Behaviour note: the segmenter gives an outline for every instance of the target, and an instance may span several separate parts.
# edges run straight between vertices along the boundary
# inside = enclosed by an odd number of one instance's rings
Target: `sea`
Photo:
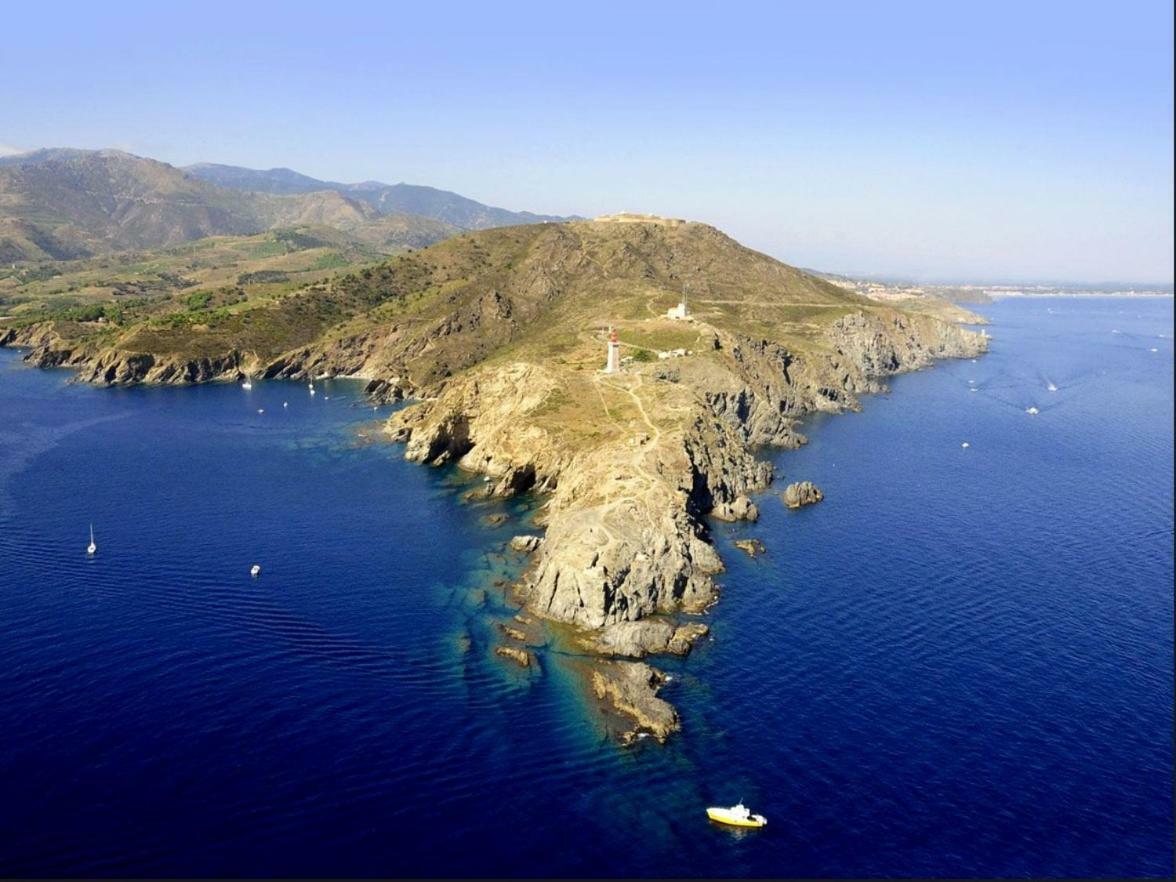
[[[683,729],[667,743],[616,744],[583,690],[575,658],[557,640],[535,648],[539,664],[527,671],[495,656],[499,624],[513,616],[506,587],[525,563],[503,543],[529,528],[540,499],[471,503],[462,497],[479,479],[405,462],[402,448],[378,437],[389,408],[374,409],[354,381],[278,382],[181,388],[98,389],[70,382],[70,372],[35,370],[0,350],[0,876],[467,876],[1172,877],[1173,850],[1173,300],[1141,298],[1031,298],[985,304],[991,353],[892,379],[888,393],[864,398],[862,412],[809,419],[804,449],[768,452],[779,474],[755,524],[709,526],[727,566],[707,639],[686,659],[657,662],[672,676],[662,694],[680,709]],[[769,819],[766,828],[742,831],[709,823],[704,809],[741,801]],[[826,494],[821,504],[790,512],[778,496],[791,480],[813,480]],[[752,560],[732,545],[740,538],[760,538],[768,552]]]

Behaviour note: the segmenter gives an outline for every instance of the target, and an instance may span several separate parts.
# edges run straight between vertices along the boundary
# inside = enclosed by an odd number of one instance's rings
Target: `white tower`
[[[667,317],[673,319],[684,319],[688,318],[687,291],[687,285],[684,283],[683,288],[682,298],[678,306],[674,307],[667,311]]]
[[[605,371],[608,373],[615,373],[620,371],[620,346],[617,334],[614,328],[610,327],[607,349],[607,358]]]

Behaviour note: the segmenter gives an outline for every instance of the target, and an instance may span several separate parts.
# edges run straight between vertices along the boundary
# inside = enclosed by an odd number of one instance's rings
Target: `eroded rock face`
[[[104,386],[125,386],[143,384],[162,384],[175,385],[238,380],[257,370],[258,364],[234,349],[216,356],[191,356],[142,352],[103,345],[98,337],[64,337],[53,322],[46,322],[17,330],[8,330],[0,339],[0,345],[30,347],[24,361],[38,367],[70,367],[75,369],[77,381]]]
[[[823,492],[809,481],[789,483],[782,496],[783,500],[788,508],[795,509],[822,501],[824,497]]]
[[[642,621],[616,623],[594,632],[589,632],[583,643],[585,648],[598,654],[642,658],[648,655],[670,653],[677,655],[687,655],[696,641],[710,632],[708,626],[699,622],[678,623],[665,619],[647,619]]]
[[[758,508],[747,496],[741,494],[731,503],[721,503],[713,508],[710,515],[723,521],[734,521],[743,520],[754,521],[758,520]]]

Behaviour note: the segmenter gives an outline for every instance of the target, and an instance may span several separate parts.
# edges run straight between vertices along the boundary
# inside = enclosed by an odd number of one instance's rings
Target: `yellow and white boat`
[[[730,808],[718,807],[707,807],[707,814],[709,819],[716,822],[739,827],[764,827],[767,823],[766,817],[758,814],[752,814],[741,802],[735,806]]]

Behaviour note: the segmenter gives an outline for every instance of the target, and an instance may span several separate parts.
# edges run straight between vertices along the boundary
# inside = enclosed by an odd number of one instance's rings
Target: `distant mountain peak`
[[[354,183],[345,183],[316,179],[287,168],[261,170],[211,163],[199,163],[182,169],[186,174],[203,181],[231,189],[276,194],[305,193],[328,190],[340,192],[369,204],[382,214],[411,214],[434,219],[467,230],[543,222],[572,220],[579,218],[536,214],[490,206],[456,193],[429,186],[404,183],[391,184],[370,180]]]

